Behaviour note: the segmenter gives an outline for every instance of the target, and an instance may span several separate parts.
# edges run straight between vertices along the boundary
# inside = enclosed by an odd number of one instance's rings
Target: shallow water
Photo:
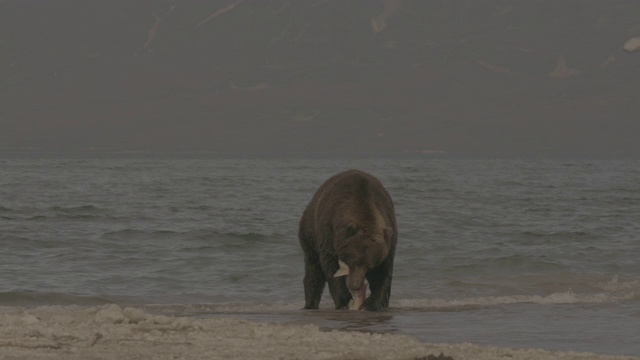
[[[324,160],[314,159],[171,159],[167,158],[55,159],[0,158],[0,306],[29,306],[53,304],[91,305],[112,302],[149,307],[162,312],[200,316],[236,316],[274,322],[315,323],[325,328],[404,333],[428,342],[457,342],[640,355],[640,336],[637,331],[640,314],[640,160],[491,160],[381,159]],[[327,292],[320,311],[302,311],[302,257],[296,237],[298,217],[319,185],[328,177],[347,168],[359,168],[378,176],[394,198],[400,230],[390,310],[379,314],[334,311]]]

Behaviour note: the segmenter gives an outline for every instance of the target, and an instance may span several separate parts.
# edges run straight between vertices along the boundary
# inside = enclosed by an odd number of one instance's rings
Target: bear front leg
[[[325,284],[326,279],[321,267],[317,259],[307,258],[305,260],[305,274],[303,282],[305,293],[305,305],[303,309],[318,309],[321,297]]]
[[[328,280],[330,293],[334,301],[336,309],[344,309],[348,308],[349,303],[352,298],[352,296],[348,289],[346,285],[346,279],[345,275],[340,277],[333,277]]]
[[[371,294],[364,302],[363,306],[365,310],[376,311],[388,308],[389,303],[392,275],[392,262],[390,263],[384,263],[377,268],[367,273],[367,281],[368,279]]]

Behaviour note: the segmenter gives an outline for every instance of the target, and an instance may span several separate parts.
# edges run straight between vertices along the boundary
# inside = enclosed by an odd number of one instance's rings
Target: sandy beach
[[[375,334],[359,332],[323,331],[314,325],[269,324],[232,318],[208,318],[176,317],[152,314],[138,308],[122,307],[113,304],[94,307],[60,306],[48,306],[32,308],[7,307],[0,309],[0,359],[193,359],[197,358],[220,359],[419,359],[442,353],[454,359],[495,359],[500,358],[521,359],[640,359],[635,357],[611,356],[570,352],[554,352],[532,349],[517,349],[482,347],[469,344],[424,344],[408,336],[389,334]]]

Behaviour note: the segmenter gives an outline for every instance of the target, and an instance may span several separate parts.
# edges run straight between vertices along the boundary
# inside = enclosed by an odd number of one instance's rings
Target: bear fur
[[[299,224],[299,241],[304,253],[305,273],[304,279],[305,303],[304,309],[317,309],[325,285],[328,281],[330,293],[334,301],[336,309],[343,309],[348,307],[353,294],[357,294],[365,284],[365,277],[369,284],[371,294],[362,304],[361,309],[375,311],[387,308],[389,303],[394,258],[397,241],[397,228],[394,207],[391,197],[379,180],[367,173],[357,170],[349,170],[330,177],[317,191],[304,211]],[[339,268],[339,259],[348,266],[348,276],[334,277]]]

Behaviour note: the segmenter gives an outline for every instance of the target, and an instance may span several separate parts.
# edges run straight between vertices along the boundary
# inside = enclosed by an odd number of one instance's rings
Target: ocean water
[[[112,302],[143,307],[157,312],[201,317],[228,316],[279,323],[314,323],[323,328],[407,334],[426,342],[467,342],[489,345],[584,351],[606,354],[640,355],[640,160],[477,160],[439,159],[284,159],[168,158],[143,156],[114,158],[0,158],[0,306],[92,305]],[[330,176],[349,167],[365,170],[380,178],[394,199],[400,234],[389,310],[377,313],[336,311],[326,290],[319,311],[303,311],[303,259],[297,239],[297,222],[314,191]]]

